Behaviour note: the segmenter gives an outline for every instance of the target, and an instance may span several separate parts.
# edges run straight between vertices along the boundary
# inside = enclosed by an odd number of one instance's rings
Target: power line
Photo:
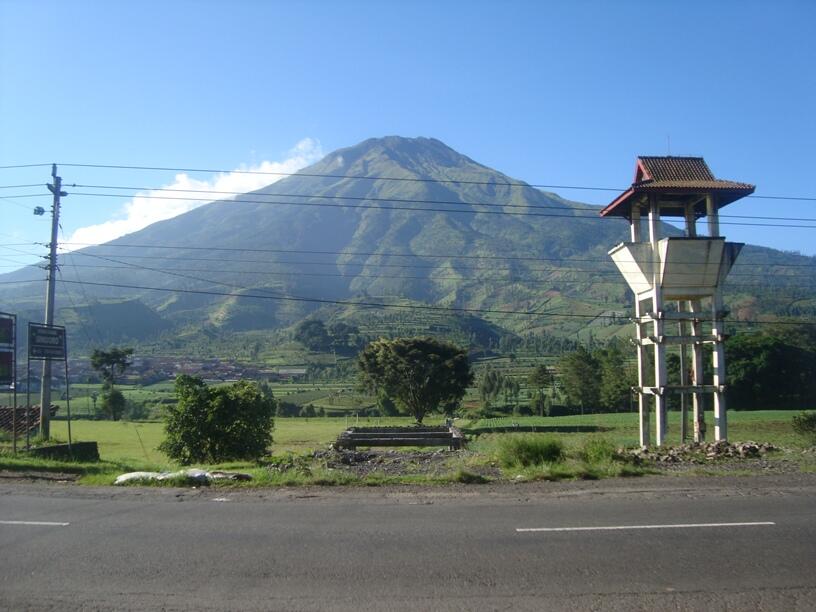
[[[300,176],[314,178],[354,179],[365,180],[377,180],[407,182],[483,185],[498,186],[512,186],[542,188],[606,191],[624,191],[615,188],[532,184],[523,182],[499,181],[494,180],[484,181],[422,178],[416,177],[374,177],[358,175],[348,175],[296,172],[245,170],[235,170],[138,166],[93,164],[81,164],[61,163],[60,166],[85,168],[116,169],[182,172],[220,174],[238,174],[276,176]]]
[[[425,182],[447,184],[462,184],[494,186],[523,187],[596,191],[623,192],[627,189],[576,185],[564,185],[528,183],[521,181],[501,181],[491,180],[485,181],[421,178],[417,177],[375,177],[359,175],[349,175],[314,173],[310,173],[298,171],[293,172],[246,170],[237,170],[143,166],[62,163],[61,166],[87,168],[183,172],[189,172],[219,174],[239,174],[281,176],[298,176],[319,178],[374,180],[410,182]],[[764,195],[748,195],[755,198],[781,200],[816,201],[816,197],[807,197]]]
[[[18,169],[40,167],[47,167],[53,165],[50,163],[41,163],[37,164],[30,164],[14,165],[10,165],[0,166],[0,170],[9,169]]]
[[[81,251],[76,251],[71,254],[89,257],[103,256],[130,259],[155,259],[173,262],[200,261],[215,261],[221,263],[250,263],[263,264],[268,266],[275,265],[339,266],[369,267],[415,269],[435,269],[439,266],[428,264],[397,264],[362,262],[347,262],[339,263],[335,261],[322,262],[299,260],[280,260],[276,261],[258,260],[210,258],[175,257],[100,253],[94,254]],[[526,268],[525,272],[556,273],[581,273],[595,275],[620,276],[619,270],[615,269],[604,270],[580,268],[576,267],[553,266],[544,268]],[[519,272],[511,268],[498,268],[494,266],[459,266],[456,270],[490,270],[500,272]],[[728,276],[767,278],[767,273],[733,272]],[[789,273],[776,278],[787,278],[810,277],[812,274],[795,274]],[[614,262],[607,260],[599,260],[603,265],[612,266]],[[683,274],[697,276],[697,272],[677,272],[678,276]],[[570,260],[553,258],[554,260],[569,263],[574,263]],[[316,253],[308,251],[294,251],[286,251],[292,253]],[[349,277],[360,276],[359,274],[339,275]],[[704,266],[698,262],[689,262],[685,265],[699,264]],[[532,261],[546,261],[542,259],[532,259]],[[122,261],[110,260],[119,263],[128,264]],[[218,250],[202,248],[200,250]],[[393,255],[397,257],[403,257],[403,255]],[[760,266],[756,264],[744,264],[749,265]],[[474,256],[475,260],[481,256]],[[489,255],[485,259],[492,259]],[[405,258],[413,255],[404,255]],[[515,259],[509,257],[505,259]],[[523,260],[527,258],[518,258]]]
[[[509,268],[497,268],[493,266],[468,266],[457,268],[461,270],[490,270],[498,272],[514,274],[511,278],[487,279],[480,277],[450,276],[440,277],[374,274],[340,274],[296,272],[275,272],[271,271],[194,269],[174,268],[169,272],[188,271],[239,274],[264,274],[270,276],[302,276],[347,278],[400,279],[433,281],[438,280],[499,280],[514,283],[543,284],[599,284],[620,285],[620,281],[602,281],[590,278],[584,280],[565,278],[536,279],[520,277],[517,272]],[[77,251],[70,254],[102,259],[127,266],[139,267],[120,260],[121,258],[154,259],[173,262],[200,261],[208,262],[274,265],[299,265],[336,266],[336,262],[284,261],[271,262],[264,260],[225,260],[221,258],[177,258],[162,256],[151,256],[118,254],[113,256],[120,259],[111,259],[98,255]],[[586,274],[592,276],[619,276],[618,270],[590,270],[578,268],[552,267],[554,268],[528,268],[526,272],[548,274],[573,273]],[[344,266],[416,269],[433,269],[437,266],[416,264],[377,264],[348,262]],[[768,274],[755,274],[734,272],[728,277],[755,278],[766,278]],[[97,266],[75,263],[72,256],[71,263],[73,267],[100,268],[122,268],[110,266]],[[783,276],[775,276],[773,280],[795,280],[801,276],[788,274]],[[151,268],[140,266],[144,269],[159,272],[169,271],[165,268]],[[37,256],[15,249],[8,249],[28,255]],[[805,289],[811,285],[798,284]],[[600,260],[607,265],[613,262]],[[205,279],[197,279],[203,282],[209,282]]]
[[[430,282],[443,280],[480,281],[500,281],[510,283],[519,283],[539,285],[579,284],[608,285],[623,286],[619,280],[575,279],[564,278],[550,279],[538,279],[526,277],[514,276],[507,278],[489,278],[473,276],[427,276],[376,274],[363,274],[319,273],[296,271],[285,272],[273,271],[229,269],[194,268],[164,268],[150,268],[161,273],[168,270],[175,272],[207,272],[215,274],[225,274],[296,277],[342,278],[352,280],[359,278],[393,280],[401,279],[410,280],[422,280]],[[126,265],[117,266],[84,264],[77,264],[72,261],[71,268],[80,268],[123,270],[130,269],[125,262],[118,262]],[[607,274],[589,270],[553,268],[539,270],[548,273],[565,273]],[[755,278],[767,278],[762,274],[737,274],[735,276]],[[491,267],[477,268],[501,273],[512,272],[508,269],[496,269]],[[788,275],[775,278],[774,280],[796,280],[798,276]],[[816,287],[816,285],[804,285],[800,283],[796,287],[808,288]],[[247,263],[238,260],[236,263]],[[643,286],[651,286],[647,282]],[[110,262],[117,262],[111,258]]]
[[[243,293],[230,293],[202,290],[144,286],[113,283],[86,282],[87,286],[94,286],[192,294],[299,302],[303,302],[382,309],[403,309],[474,314],[473,313],[504,315],[520,315],[546,317],[556,317],[590,319],[608,319],[618,321],[620,317],[600,314],[594,315],[576,313],[548,312],[467,308],[463,308],[410,304],[389,304],[369,302],[358,302],[347,300],[336,300],[287,296],[278,296]],[[786,325],[816,325],[816,322],[798,321],[729,321],[733,324],[763,324]],[[63,280],[63,283],[75,284],[79,281]]]
[[[321,195],[315,194],[264,193],[240,191],[234,191],[167,188],[163,187],[156,188],[144,187],[100,185],[72,184],[71,188],[109,189],[138,191],[184,193],[216,194],[220,196],[246,195],[250,192],[255,196],[283,198],[287,197],[317,199],[388,202],[429,204],[460,205],[505,208],[572,210],[595,214],[599,210],[589,209],[575,209],[565,205],[549,206],[488,202],[478,202],[462,200],[433,200],[402,198],[389,198],[362,196]],[[816,218],[785,217],[769,216],[718,214],[720,218],[735,218],[794,221],[816,222]],[[135,194],[127,195],[113,194],[119,197],[149,197],[142,194]],[[209,197],[200,200],[209,199]]]
[[[474,202],[458,200],[431,200],[403,198],[389,198],[356,196],[287,194],[273,193],[263,193],[240,191],[203,190],[189,189],[161,188],[92,185],[74,184],[72,188],[135,190],[157,192],[195,193],[225,195],[247,195],[251,193],[256,196],[269,197],[288,197],[318,199],[389,202],[408,203],[463,205],[494,207],[500,207],[544,209],[570,209],[567,205],[553,206],[533,206],[484,202]],[[124,194],[118,197],[145,197],[140,194],[134,195]]]
[[[100,335],[98,331],[100,327],[94,314],[92,306],[84,285],[80,277],[76,262],[71,258],[70,262],[73,268],[75,277],[80,284],[80,290],[88,308],[88,314],[93,324],[93,328],[98,344],[102,344]],[[82,325],[83,332],[84,332],[89,344],[92,344],[90,336],[87,331],[86,326]],[[68,292],[69,300],[71,301],[75,311],[78,311],[72,299],[69,290]],[[60,226],[60,232],[63,233],[63,240],[64,238],[64,234],[62,226]],[[61,280],[63,272],[59,271]]]
[[[506,215],[529,217],[565,218],[576,220],[599,221],[609,223],[609,219],[598,216],[594,210],[564,208],[563,210],[570,210],[575,213],[587,211],[593,216],[584,216],[577,214],[563,214],[541,213],[525,211],[485,210],[466,210],[450,208],[423,208],[399,206],[370,206],[359,204],[353,206],[340,204],[332,204],[317,202],[296,202],[233,198],[228,201],[234,203],[247,203],[272,205],[356,209],[373,209],[382,211],[397,210],[419,212],[435,212],[461,214]],[[805,229],[816,229],[816,225],[782,224],[735,222],[720,221],[720,225],[746,226],[757,227],[775,227]],[[194,198],[171,196],[139,195],[140,198],[164,200],[207,202],[212,201],[207,198]],[[98,197],[132,198],[131,194],[99,193],[73,192],[74,196]]]
[[[32,207],[16,201],[15,200],[16,197],[28,197],[26,196],[16,196],[12,197],[0,196],[0,199],[2,199],[6,202],[14,205],[29,211],[33,210]]]
[[[578,258],[496,255],[471,255],[420,253],[400,253],[355,251],[310,250],[302,249],[276,249],[243,247],[191,246],[161,244],[155,245],[124,243],[109,243],[101,245],[91,245],[91,243],[66,242],[66,244],[77,246],[97,246],[101,248],[113,247],[118,248],[137,248],[167,250],[241,252],[283,254],[334,255],[394,258],[414,258],[513,261],[581,263],[599,263],[612,266],[614,262],[609,258]],[[811,264],[735,263],[734,266],[814,267],[816,262]],[[337,265],[337,262],[273,262],[257,260],[250,263],[307,263]],[[391,266],[389,264],[342,262],[342,265],[364,265]],[[129,257],[160,258],[159,256],[126,255]],[[206,259],[203,261],[225,261],[220,259]],[[691,265],[700,262],[677,262]],[[74,251],[73,254],[85,254],[81,251]],[[656,260],[648,263],[661,263]],[[114,255],[118,257],[125,257],[125,255]]]
[[[230,198],[228,202],[316,207],[413,211],[420,212],[438,212],[464,214],[503,214],[507,215],[583,219],[597,221],[609,221],[596,214],[598,210],[583,208],[571,208],[567,206],[538,206],[532,205],[458,201],[454,200],[433,200],[317,195],[283,194],[255,194],[256,197],[290,197],[316,199],[414,203],[421,204],[441,204],[496,208],[503,210],[468,210],[445,208],[424,208],[397,206],[368,206],[360,204],[352,206],[314,202],[299,202],[276,200],[263,200],[239,198]],[[92,197],[133,198],[203,202],[224,202],[228,200],[217,200],[211,197],[199,197],[162,196],[147,194],[131,194],[74,192],[74,195]],[[724,215],[719,218],[816,222],[816,218],[788,217],[761,215]],[[777,227],[807,229],[816,229],[816,225],[754,223],[721,221],[720,225],[728,225],[758,227]],[[241,194],[246,192],[228,192],[159,188],[149,189],[154,192],[179,192],[233,194]],[[0,196],[0,199],[43,197],[49,194],[16,194],[12,196]],[[537,210],[570,210],[572,214],[541,213],[531,212]],[[100,186],[98,188],[121,189],[140,189],[128,187]],[[504,210],[508,208],[521,210],[517,212]],[[97,188],[88,184],[87,188]]]
[[[89,346],[93,344],[93,342],[88,332],[87,327],[82,321],[81,316],[78,321],[80,322],[79,326],[82,332],[86,339]],[[79,310],[73,298],[70,288],[66,287],[66,291],[65,293],[68,298],[72,308],[74,312],[78,314]],[[61,270],[58,269],[59,279],[60,282],[65,282]],[[95,327],[93,331],[96,331]]]
[[[271,265],[324,266],[338,267],[336,262],[319,262],[296,260],[265,261],[261,260],[228,260],[213,258],[175,258],[159,256],[124,255],[117,254],[112,256],[121,259],[155,259],[173,262],[200,261],[213,261],[221,263],[243,263]],[[525,272],[553,274],[558,273],[577,273],[601,276],[609,276],[620,277],[620,272],[615,269],[607,270],[591,270],[576,268],[552,267],[554,268],[527,268]],[[437,266],[422,264],[383,264],[351,263],[341,264],[345,266],[408,269],[423,269],[434,270]],[[513,268],[497,268],[493,266],[458,266],[457,271],[489,270],[499,272],[514,272]],[[757,274],[734,272],[728,277],[767,278],[767,274]],[[793,279],[802,277],[809,278],[811,275],[787,274],[775,278]],[[90,257],[96,257],[95,255],[81,252],[76,252],[72,254]],[[571,281],[559,278],[551,282],[555,283]],[[676,273],[696,276],[694,272]],[[124,261],[109,260],[118,263],[128,264]],[[345,275],[350,278],[360,274]],[[383,274],[377,276],[385,278]]]

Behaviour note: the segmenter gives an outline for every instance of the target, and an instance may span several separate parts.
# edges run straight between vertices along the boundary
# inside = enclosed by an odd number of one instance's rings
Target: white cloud
[[[212,201],[228,199],[238,196],[222,194],[202,194],[203,200],[171,199],[154,199],[149,196],[175,197],[184,198],[197,197],[195,193],[158,191],[149,191],[137,195],[117,212],[114,218],[100,224],[83,227],[73,232],[66,242],[75,244],[66,246],[63,250],[72,250],[88,244],[100,244],[139,230],[153,223],[174,217]],[[246,193],[268,185],[282,179],[284,175],[266,174],[248,174],[244,172],[292,173],[324,157],[320,142],[308,137],[295,144],[283,161],[266,161],[250,166],[243,165],[231,172],[217,174],[210,180],[199,180],[182,173],[177,175],[171,184],[165,185],[162,189]]]

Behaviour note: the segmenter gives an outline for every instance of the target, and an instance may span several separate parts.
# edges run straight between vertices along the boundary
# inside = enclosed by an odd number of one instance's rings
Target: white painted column
[[[650,401],[648,396],[644,394],[644,389],[647,385],[647,374],[646,347],[642,345],[643,339],[648,335],[644,333],[645,324],[641,320],[645,313],[639,296],[635,293],[635,310],[638,374],[638,381],[639,435],[641,448],[650,446]]]
[[[631,210],[630,231],[630,242],[641,242],[641,211],[639,206],[633,205]]]
[[[698,443],[703,441],[705,431],[703,407],[703,395],[699,392],[692,392],[691,396],[693,408],[693,440]],[[697,342],[692,342],[691,385],[701,385],[703,381],[702,345]],[[692,238],[697,237],[696,220],[694,204],[690,203],[685,206],[685,214],[686,236]],[[702,334],[702,327],[699,321],[692,320],[689,324],[682,326],[689,331],[691,336],[699,338]],[[701,311],[699,301],[688,301],[684,303],[686,312],[692,313]],[[682,417],[685,429],[687,404],[684,400],[682,408],[684,413]],[[684,361],[685,344],[681,348],[681,365]],[[681,384],[685,384],[686,373],[682,371]],[[682,303],[678,302],[679,310]],[[684,395],[684,399],[688,396]]]
[[[655,314],[653,330],[655,339],[654,350],[654,387],[656,387],[655,402],[655,415],[656,443],[659,447],[664,443],[666,432],[666,398],[662,391],[666,384],[667,380],[665,346],[662,340],[664,333],[664,322],[661,316],[663,311],[662,290],[659,283],[659,259],[658,242],[660,238],[660,215],[659,204],[654,196],[649,197],[649,235],[652,251],[653,270],[651,295],[652,299],[652,309]]]
[[[693,438],[695,443],[702,443],[705,439],[705,427],[703,397],[702,392],[694,392],[692,396],[693,406]],[[699,386],[704,383],[703,376],[703,348],[701,343],[698,339],[692,346],[692,384]],[[703,335],[702,323],[698,320],[694,320],[691,324],[692,335],[699,338]],[[689,302],[689,310],[694,313],[701,313],[702,308],[699,300],[694,300]]]
[[[638,373],[639,438],[641,447],[648,447],[650,443],[650,402],[648,397],[642,391],[647,384],[646,359],[646,349],[642,344],[642,340],[646,337],[645,328],[646,324],[641,321],[645,314],[642,302],[636,291],[634,297],[637,351]],[[641,212],[639,206],[633,206],[631,214],[630,227],[630,242],[641,242]]]
[[[689,237],[697,237],[696,224],[696,220],[693,205],[687,205],[685,208],[685,212],[686,234]]]
[[[721,318],[722,308],[722,297],[721,288],[718,284],[712,297],[712,334],[715,339],[712,356],[713,376],[713,383],[717,389],[713,393],[714,402],[714,436],[716,441],[727,440],[727,410],[724,389],[726,372],[723,339],[724,341],[724,326]],[[719,227],[718,214],[713,194],[709,194],[706,198],[707,213],[710,237],[719,237]]]

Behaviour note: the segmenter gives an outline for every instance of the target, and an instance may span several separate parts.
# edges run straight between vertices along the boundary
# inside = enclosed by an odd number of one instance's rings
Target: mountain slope
[[[460,154],[435,139],[388,137],[368,140],[330,154],[316,164],[254,193],[206,205],[109,243],[60,258],[63,278],[83,285],[61,284],[58,304],[65,306],[69,298],[78,303],[140,300],[161,318],[155,329],[212,326],[227,331],[282,328],[321,308],[324,316],[340,316],[344,307],[325,303],[333,301],[388,302],[398,300],[463,309],[545,311],[594,314],[627,311],[625,287],[605,252],[628,235],[624,221],[598,218],[596,207],[569,201],[526,185]],[[508,330],[573,333],[588,322],[503,315],[484,315]],[[41,301],[42,283],[2,288],[0,308],[34,307]],[[740,262],[813,261],[757,247],[745,249]],[[737,277],[738,294],[751,312],[766,311],[773,299],[753,308],[748,302],[761,284]],[[4,276],[2,280],[23,280],[40,277],[43,271],[28,269]],[[375,319],[370,309],[350,308],[358,321]],[[411,314],[421,324],[436,325],[425,310]],[[766,276],[761,282],[773,285],[774,279]],[[273,298],[224,296],[238,294]]]

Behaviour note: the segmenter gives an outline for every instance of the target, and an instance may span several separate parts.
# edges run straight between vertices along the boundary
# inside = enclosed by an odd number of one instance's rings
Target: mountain
[[[569,336],[609,321],[478,312],[509,311],[629,315],[627,289],[605,252],[629,235],[624,221],[598,218],[597,208],[542,191],[478,163],[434,139],[390,137],[372,139],[331,153],[314,165],[254,193],[212,203],[108,243],[60,257],[62,279],[57,300],[61,318],[103,336],[142,339],[154,337],[194,338],[203,330],[216,335],[278,330],[311,315],[360,323],[373,334],[399,330],[411,332],[456,330],[459,338],[475,337],[470,324],[462,329],[462,317],[451,312],[422,309],[386,309],[347,305],[384,303],[471,309],[469,321],[490,339],[501,335],[546,332]],[[754,246],[744,250],[739,263],[764,265],[759,273],[744,265],[751,275],[734,272],[731,295],[743,317],[769,312],[788,316],[814,314],[812,259]],[[21,283],[0,288],[0,308],[41,320],[42,270],[29,268],[1,276],[0,281]],[[120,307],[123,317],[132,317],[136,303],[145,311],[137,318],[145,323],[123,332],[97,314],[103,304],[107,314]],[[794,283],[769,265],[775,263],[794,264]],[[599,332],[602,336],[624,331],[622,324]],[[75,330],[75,342],[83,344],[83,335]],[[664,225],[666,232],[679,233],[673,226]]]

